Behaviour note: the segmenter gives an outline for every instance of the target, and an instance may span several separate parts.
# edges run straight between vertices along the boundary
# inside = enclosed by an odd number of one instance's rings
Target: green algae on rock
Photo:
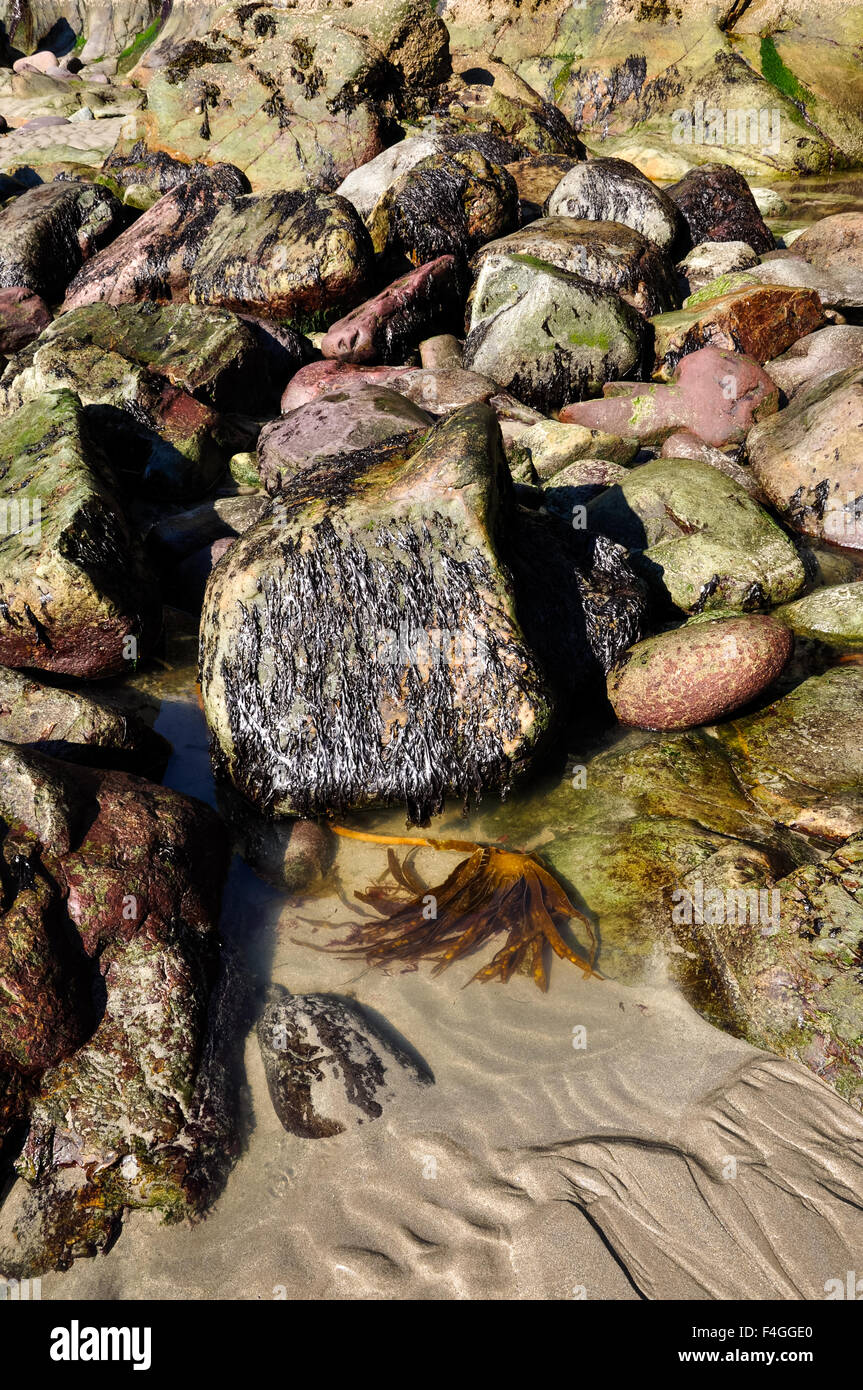
[[[7,525],[0,539],[0,661],[12,667],[24,666],[93,679],[130,669],[128,662],[146,654],[157,629],[153,590],[144,573],[140,552],[114,497],[111,483],[86,427],[80,402],[69,390],[47,393],[4,418],[0,457],[0,487]]]
[[[832,585],[816,589],[813,593],[777,609],[775,614],[798,634],[843,649],[863,649],[863,581],[857,580],[849,583]]]

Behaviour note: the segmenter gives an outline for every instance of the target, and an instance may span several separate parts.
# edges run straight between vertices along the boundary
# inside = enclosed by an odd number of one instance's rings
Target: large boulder
[[[404,362],[424,338],[435,331],[458,326],[458,301],[455,258],[450,255],[440,257],[404,275],[330,327],[319,344],[324,357],[355,364],[366,362],[395,363]]]
[[[218,211],[200,245],[189,280],[189,296],[191,303],[215,306],[276,319],[308,315],[317,311],[352,307],[361,297],[371,271],[372,249],[367,231],[352,205],[340,197],[314,193],[284,192],[234,199]]]
[[[122,230],[124,214],[120,201],[107,189],[94,183],[62,181],[31,188],[0,211],[0,287],[25,286],[51,302],[62,298],[65,288],[83,263]]]
[[[680,302],[676,279],[671,265],[655,245],[633,229],[620,223],[581,220],[571,217],[549,217],[537,220],[503,238],[487,243],[475,254],[473,268],[475,274],[493,258],[515,254],[530,256],[577,275],[601,288],[614,290],[628,303],[642,314],[651,315],[675,308]]]
[[[121,672],[147,651],[155,635],[154,598],[136,541],[123,517],[77,398],[67,391],[45,393],[5,418],[0,446],[0,486],[5,524],[0,539],[0,661],[11,667],[32,667],[86,679]]]
[[[772,250],[775,242],[761,215],[747,182],[738,171],[724,164],[706,164],[692,170],[666,191],[679,208],[693,248],[704,242],[745,242],[758,254]]]
[[[486,406],[461,410],[439,425],[420,449],[382,458],[359,455],[348,471],[341,462],[304,472],[262,520],[233,545],[211,575],[201,621],[201,682],[217,767],[250,801],[279,816],[401,803],[412,820],[424,823],[451,796],[467,801],[486,790],[501,793],[535,759],[562,708],[553,662],[570,689],[637,636],[644,608],[618,550],[606,548],[589,559],[584,601],[571,529],[551,535],[543,518],[528,517],[520,545],[514,537],[518,520],[495,415]],[[517,611],[510,561],[522,576]],[[552,611],[546,601],[551,574],[558,602]]]
[[[669,250],[681,237],[681,220],[674,203],[633,165],[618,159],[596,158],[575,166],[566,174],[548,198],[545,210],[552,217],[562,216],[605,223],[620,223],[633,229],[662,250]]]
[[[818,381],[836,373],[863,366],[863,326],[844,324],[833,324],[800,338],[781,355],[765,363],[765,371],[789,399]]]
[[[788,407],[773,418],[762,421],[751,433],[747,442],[751,465],[766,496],[790,525],[805,534],[850,548],[863,550],[863,516],[860,499],[863,494],[863,368],[855,368],[836,374],[800,393]]]
[[[624,479],[588,504],[589,526],[630,549],[633,563],[662,599],[687,613],[704,613],[724,609],[755,611],[798,597],[806,582],[806,571],[793,543],[769,514],[738,484],[713,467],[694,460],[660,458],[630,470]]]
[[[242,174],[229,166],[219,166],[203,171],[164,195],[130,227],[81,269],[68,286],[63,307],[66,311],[94,302],[118,304],[148,300],[168,302],[185,297],[191,271],[196,261],[203,240],[219,207],[227,200],[247,192],[249,184]]]
[[[464,367],[491,377],[521,401],[547,413],[599,389],[608,380],[634,373],[642,360],[644,337],[642,318],[614,290],[602,289],[577,275],[524,253],[496,256],[482,263],[471,296],[469,331],[464,348]]]
[[[800,338],[818,330],[825,322],[819,295],[814,290],[752,283],[724,294],[724,284],[720,281],[689,297],[680,310],[655,316],[652,320],[657,374],[668,380],[684,355],[709,345],[742,353],[761,363],[782,353]]]

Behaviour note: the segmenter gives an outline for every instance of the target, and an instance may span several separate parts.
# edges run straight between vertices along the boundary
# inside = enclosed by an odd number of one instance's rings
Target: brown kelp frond
[[[380,912],[380,918],[357,923],[346,940],[329,949],[348,956],[361,954],[369,964],[403,963],[413,967],[421,958],[435,962],[435,975],[455,961],[476,951],[493,937],[505,934],[504,944],[472,979],[506,981],[517,971],[530,974],[540,989],[548,988],[542,949],[547,941],[557,956],[579,966],[586,977],[600,977],[594,968],[598,944],[592,924],[571,902],[549,871],[533,855],[460,840],[374,835],[332,826],[336,835],[388,846],[390,885],[379,883],[356,896]],[[438,887],[424,885],[413,869],[410,855],[400,863],[391,848],[396,845],[468,852],[467,856]],[[575,918],[586,926],[590,942],[587,959],[569,946],[560,931]]]

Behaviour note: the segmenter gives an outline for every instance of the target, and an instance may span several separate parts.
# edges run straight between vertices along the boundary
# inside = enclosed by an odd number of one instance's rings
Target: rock
[[[420,1065],[397,1039],[387,1038],[355,1002],[332,995],[291,995],[280,987],[274,990],[256,1028],[270,1096],[279,1120],[288,1132],[304,1139],[331,1137],[378,1119],[392,1103],[412,1096],[420,1086],[432,1084],[434,1079],[424,1064]]]
[[[520,204],[522,225],[541,217],[544,204],[566,174],[580,161],[570,156],[553,154],[543,154],[530,156],[505,166],[516,182]]]
[[[248,191],[248,183],[244,176],[230,166],[216,166],[183,183],[163,196],[108,247],[84,265],[67,288],[63,310],[67,311],[98,301],[116,305],[147,300],[163,302],[184,298],[188,289],[189,276],[217,210],[227,201]]]
[[[57,58],[53,52],[46,50],[41,50],[20,58],[15,61],[12,66],[14,72],[30,69],[47,73],[57,67]]]
[[[333,324],[321,342],[322,356],[356,364],[367,362],[402,363],[417,346],[422,336],[437,328],[444,328],[455,319],[454,302],[457,298],[455,263],[453,256],[441,256],[436,260],[417,268],[394,282],[379,294]]]
[[[763,219],[745,178],[736,170],[725,164],[704,164],[691,170],[679,182],[668,188],[668,194],[679,209],[687,229],[692,246],[696,247],[703,242],[745,242],[758,254],[774,249],[774,239]]]
[[[571,404],[559,413],[561,421],[601,430],[647,444],[658,444],[680,429],[691,431],[707,444],[719,447],[743,440],[756,421],[777,412],[779,391],[757,362],[741,354],[706,346],[681,358],[669,384],[631,383],[608,383],[604,399]]]
[[[586,458],[574,461],[544,480],[542,492],[542,505],[552,513],[575,525],[583,520],[583,513],[587,503],[610,486],[623,481],[626,476],[626,469],[620,465],[607,460]],[[511,470],[516,477],[514,466],[511,461]]]
[[[176,158],[163,151],[149,151],[142,140],[125,151],[122,147],[115,148],[105,160],[102,167],[103,177],[109,177],[116,186],[125,192],[131,187],[144,187],[160,196],[174,190],[207,172],[211,167],[222,170],[235,166],[221,164],[212,166],[207,162]]]
[[[100,1003],[92,1033],[71,1054],[53,1062],[33,1090],[25,1143],[15,1166],[30,1188],[12,1231],[1,1235],[3,1267],[19,1275],[66,1268],[77,1254],[92,1254],[118,1232],[125,1208],[155,1208],[172,1220],[203,1212],[223,1179],[233,1151],[232,1097],[226,1092],[225,1060],[229,1007],[216,983],[219,961],[216,925],[228,847],[219,821],[208,808],[173,792],[122,774],[74,770],[74,780],[91,808],[85,832],[61,858],[46,844],[51,886],[65,900],[64,927],[77,941],[78,969]],[[28,756],[32,776],[70,775],[66,765]],[[123,845],[122,863],[117,862],[117,845]],[[38,1003],[49,1014],[50,998]]]
[[[6,743],[18,744],[63,760],[153,775],[161,778],[171,752],[170,745],[137,715],[101,696],[48,685],[31,675],[0,666],[0,738]]]
[[[8,356],[20,350],[39,336],[40,332],[52,322],[51,312],[41,297],[25,287],[0,288],[0,353]]]
[[[795,632],[805,637],[817,640],[842,649],[863,649],[863,581],[857,580],[853,582],[819,589],[793,603],[785,605],[776,610],[776,616],[786,623]]]
[[[258,521],[267,509],[270,500],[261,493],[221,496],[209,499],[188,510],[173,513],[158,520],[146,534],[146,545],[157,564],[176,564],[206,546],[223,538],[236,538]]]
[[[598,388],[607,380],[635,372],[644,349],[641,317],[613,291],[600,289],[580,277],[524,254],[495,257],[480,268],[471,297],[470,328],[462,357],[467,368],[489,376],[518,399],[540,410],[551,411]]]
[[[323,879],[332,862],[334,837],[318,822],[290,818],[273,820],[259,814],[227,783],[219,781],[216,786],[217,802],[231,829],[237,852],[257,875],[267,883],[283,892],[294,894],[302,892]]]
[[[354,208],[345,200],[331,195],[289,192],[235,199],[218,211],[200,246],[189,280],[189,301],[270,318],[292,318],[324,309],[348,308],[362,296],[371,268],[371,247],[367,233]]]
[[[484,243],[510,231],[517,222],[518,198],[515,182],[505,169],[491,163],[476,150],[466,150],[450,154],[433,155],[417,164],[387,189],[369,215],[368,226],[375,252],[398,270],[408,263],[417,267],[448,254],[453,255],[463,276],[468,258]]]
[[[337,470],[341,456],[390,442],[406,445],[410,439],[429,429],[433,422],[431,416],[395,391],[369,384],[354,386],[348,393],[336,391],[318,397],[265,426],[258,440],[258,465],[263,485],[272,496],[278,494],[305,469],[329,460]]]
[[[5,418],[0,453],[0,480],[6,533],[0,536],[0,660],[4,665],[33,667],[86,679],[119,673],[150,648],[156,626],[151,587],[145,576],[138,547],[120,512],[84,422],[79,401],[68,391],[47,393]]]
[[[749,468],[740,464],[724,452],[705,443],[699,436],[688,430],[682,429],[667,437],[663,443],[660,452],[660,457],[692,459],[705,463],[717,469],[735,481],[751,495],[760,498],[760,491],[757,480]]]
[[[419,343],[420,360],[423,368],[442,370],[461,369],[463,364],[462,351],[462,344],[454,335],[445,333],[435,335]]]
[[[863,519],[859,499],[863,493],[863,368],[851,368],[799,393],[790,405],[772,420],[765,420],[751,432],[747,442],[751,465],[766,496],[793,529],[847,548],[863,549]]]
[[[863,212],[845,212],[822,218],[804,231],[794,242],[795,253],[802,256],[816,266],[827,271],[839,268],[863,271]]]
[[[839,310],[856,309],[863,306],[863,272],[837,264],[828,270],[814,266],[791,250],[781,250],[764,256],[757,267],[729,278],[728,290],[751,284],[774,284],[811,290],[817,293],[824,308]]]
[[[564,424],[551,420],[543,420],[522,430],[508,452],[511,468],[514,461],[514,455],[520,459],[525,455],[540,481],[550,479],[576,462],[587,459],[609,461],[618,464],[626,464],[632,461],[637,451],[636,440],[621,438],[573,424]]]
[[[573,216],[544,217],[503,238],[486,244],[474,256],[473,269],[475,277],[493,260],[510,255],[529,256],[577,275],[600,288],[615,290],[624,301],[643,314],[650,315],[675,307],[680,301],[671,266],[655,245],[629,227],[610,222],[580,221]]]
[[[720,281],[687,299],[680,311],[655,316],[651,320],[655,333],[655,357],[658,374],[667,381],[684,355],[709,345],[730,351],[741,352],[761,363],[784,351],[800,338],[824,325],[824,316],[819,296],[815,291],[757,284],[725,294]]]
[[[490,378],[475,372],[454,368],[436,369],[426,368],[357,366],[329,360],[311,363],[295,374],[282,395],[281,408],[284,415],[307,402],[334,391],[351,393],[361,386],[372,385],[393,390],[430,413],[443,415],[467,405],[491,400],[499,391],[499,385]]]
[[[577,683],[594,677],[599,659],[636,639],[645,607],[621,554],[612,547],[581,549],[571,528],[550,529],[551,519],[525,517],[521,531],[494,413],[480,404],[458,412],[439,425],[417,452],[360,460],[347,489],[341,463],[304,472],[280,503],[231,548],[210,577],[201,624],[202,692],[219,768],[249,801],[271,814],[317,814],[322,810],[402,803],[413,821],[425,822],[450,794],[464,800],[485,789],[499,792],[533,759],[555,719],[569,709]],[[552,582],[561,600],[551,621],[545,596]],[[518,620],[509,561],[520,575]]]
[[[743,788],[756,806],[778,824],[835,844],[863,831],[863,797],[860,790],[863,771],[863,667],[856,665],[836,665],[822,675],[808,678],[766,709],[742,716],[718,728],[717,733]]]
[[[708,286],[719,278],[734,272],[744,270],[758,265],[758,255],[746,241],[717,240],[699,242],[679,264],[677,268],[687,287],[686,293],[690,295]]]
[[[248,487],[259,488],[261,483],[256,451],[240,451],[231,457],[228,467],[230,476],[239,487]]]
[[[271,357],[254,329],[229,312],[196,308],[185,305],[113,305],[94,303],[62,315],[30,346],[10,361],[0,381],[0,410],[8,412],[50,390],[69,387],[80,397],[107,453],[133,485],[155,496],[180,500],[198,497],[216,482],[236,445],[220,410],[266,406],[271,398]]]
[[[402,140],[382,151],[350,172],[334,191],[353,205],[362,218],[366,218],[371,214],[378,201],[390,187],[424,160],[440,152],[440,138],[432,135],[420,135]]]
[[[619,720],[624,724],[647,729],[682,729],[712,722],[744,706],[761,694],[780,674],[791,653],[792,639],[788,628],[771,616],[751,615],[694,623],[644,640],[630,650],[608,676],[609,698]]]
[[[750,185],[749,190],[762,217],[778,218],[787,216],[789,212],[788,204],[774,188]]]
[[[27,287],[50,302],[61,298],[67,285],[83,262],[114,237],[123,227],[123,205],[106,189],[94,184],[65,181],[31,188],[0,211],[0,284],[4,287]]]
[[[631,550],[634,567],[651,583],[656,593],[686,613],[705,613],[724,608],[751,611],[768,607],[797,597],[806,582],[805,569],[793,544],[763,508],[744,489],[711,466],[692,460],[661,458],[628,471],[627,477],[588,505],[589,526]]]
[[[863,327],[852,325],[830,325],[799,339],[781,355],[765,363],[765,371],[790,400],[800,391],[836,372],[863,367]]]
[[[619,159],[593,158],[585,163],[577,165],[567,173],[547,200],[545,211],[550,218],[562,216],[605,223],[620,223],[631,228],[663,250],[671,248],[680,234],[680,220],[675,206],[664,192],[651,183],[635,166]]]
[[[536,154],[567,155],[574,159],[585,159],[585,149],[575,130],[560,110],[506,64],[484,53],[480,68],[462,54],[454,58],[455,76],[439,94],[430,119],[435,128],[456,136],[481,133],[506,138],[511,147],[510,159]],[[495,162],[505,163],[510,161],[493,157]]]

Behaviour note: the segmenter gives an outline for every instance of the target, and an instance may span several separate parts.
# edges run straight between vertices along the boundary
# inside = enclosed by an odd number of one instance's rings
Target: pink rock
[[[281,410],[285,414],[325,393],[342,392],[348,395],[363,386],[370,385],[392,389],[437,417],[467,405],[488,401],[499,393],[499,384],[484,375],[460,368],[440,369],[404,367],[361,367],[328,360],[303,367],[291,380],[282,397]]]
[[[378,295],[362,304],[332,326],[322,340],[321,350],[325,358],[357,364],[377,362],[392,363],[402,362],[426,335],[452,318],[457,294],[454,256],[443,255],[400,277]]]
[[[660,453],[661,457],[697,460],[717,469],[738,483],[754,496],[760,496],[760,488],[751,469],[738,463],[720,450],[706,443],[691,431],[686,429],[677,431],[668,437],[663,444]]]
[[[52,315],[45,301],[24,285],[0,289],[0,354],[12,354],[27,346],[52,322]]]
[[[603,399],[570,404],[560,412],[559,420],[635,439],[645,444],[659,444],[678,430],[689,430],[707,444],[718,447],[743,440],[751,427],[759,420],[778,411],[779,392],[769,376],[754,359],[738,353],[707,346],[682,358],[669,384],[616,382],[605,385]]]
[[[281,412],[285,414],[325,393],[367,384],[397,387],[397,379],[411,368],[386,366],[362,367],[330,359],[320,362],[313,362],[302,368],[292,377],[281,398]]]
[[[54,53],[43,50],[20,58],[13,63],[13,71],[19,73],[29,69],[45,73],[58,66],[57,59]]]

